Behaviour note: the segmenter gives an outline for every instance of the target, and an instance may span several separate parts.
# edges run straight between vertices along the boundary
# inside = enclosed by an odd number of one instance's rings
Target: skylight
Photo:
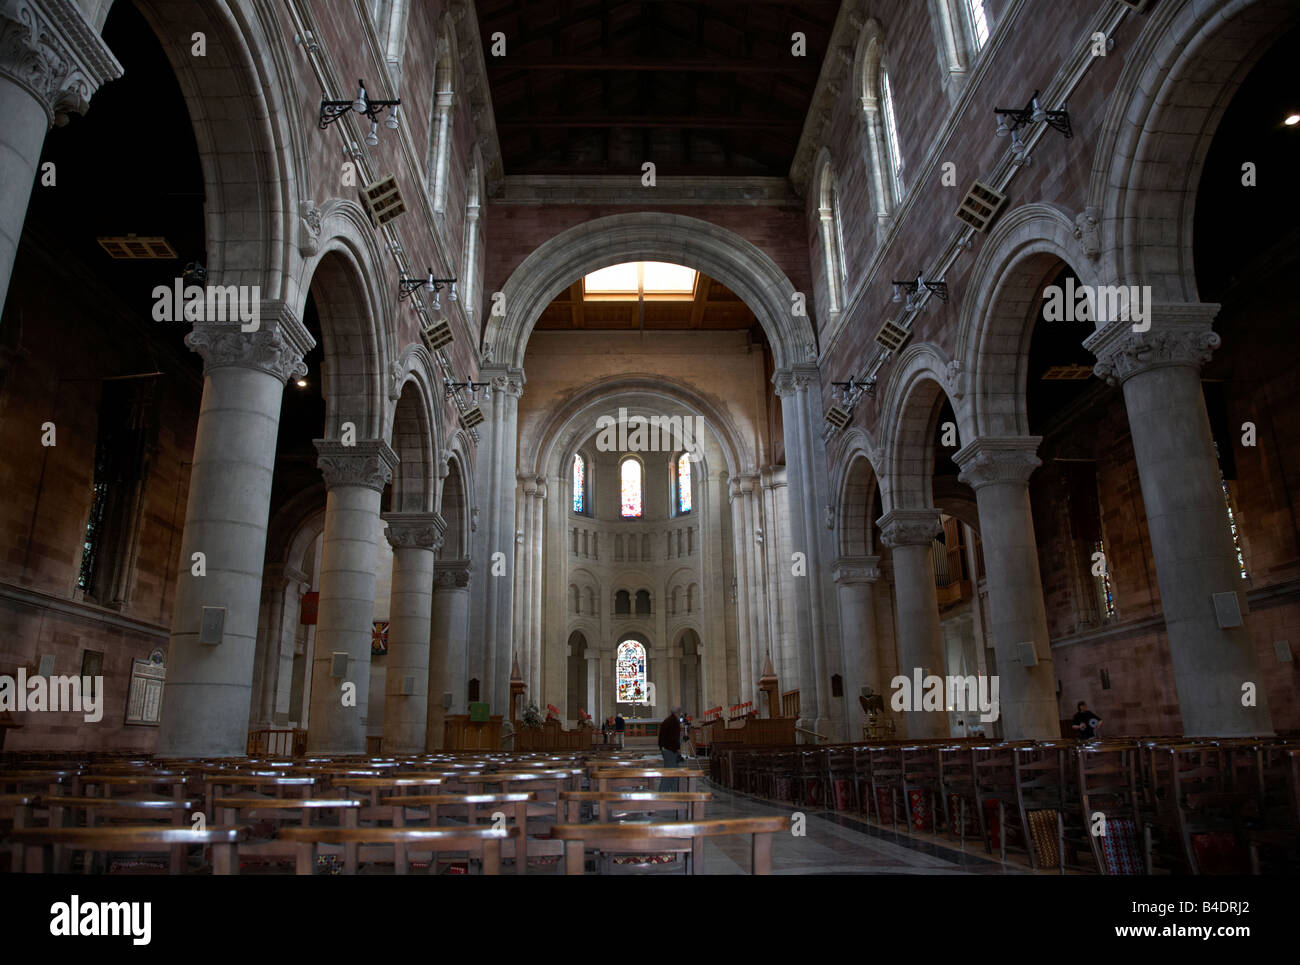
[[[636,262],[616,265],[593,272],[585,276],[583,282],[584,298],[591,300],[636,300],[640,298],[664,300],[689,300],[693,298],[698,274],[696,270],[673,264],[657,262]]]

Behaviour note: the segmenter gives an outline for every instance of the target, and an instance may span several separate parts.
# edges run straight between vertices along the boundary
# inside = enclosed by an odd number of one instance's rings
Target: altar
[[[656,720],[637,718],[625,718],[625,738],[636,738],[657,737],[660,721]]]

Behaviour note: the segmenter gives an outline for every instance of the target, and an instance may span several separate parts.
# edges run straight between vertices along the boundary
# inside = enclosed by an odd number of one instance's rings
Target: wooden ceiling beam
[[[808,74],[814,73],[808,65],[744,58],[678,59],[667,57],[640,58],[596,57],[578,59],[551,57],[512,57],[507,59],[495,58],[487,64],[488,73],[500,73],[515,70],[568,72],[591,71],[653,71],[676,72]]]

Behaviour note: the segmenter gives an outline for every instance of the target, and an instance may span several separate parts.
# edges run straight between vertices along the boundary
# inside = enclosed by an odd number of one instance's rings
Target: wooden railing
[[[781,694],[781,716],[787,718],[798,718],[800,715],[800,692],[798,688]]]
[[[289,729],[263,729],[249,732],[246,751],[249,756],[268,757],[300,757],[306,755],[307,739],[307,730],[300,728]]]

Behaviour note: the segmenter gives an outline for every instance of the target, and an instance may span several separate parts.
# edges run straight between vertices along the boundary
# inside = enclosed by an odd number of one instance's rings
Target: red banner
[[[304,625],[316,625],[317,623],[319,600],[319,591],[311,591],[304,594],[301,599],[301,606],[300,623]]]

